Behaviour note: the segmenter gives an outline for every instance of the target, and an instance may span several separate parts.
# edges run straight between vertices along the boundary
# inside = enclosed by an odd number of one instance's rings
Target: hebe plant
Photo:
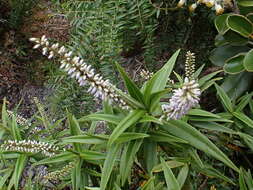
[[[40,186],[46,186],[51,181],[57,181],[59,176],[61,183],[55,188],[62,188],[70,185],[74,189],[98,189],[103,190],[108,189],[130,189],[135,187],[134,178],[138,179],[137,185],[144,189],[164,189],[167,185],[167,189],[181,189],[186,186],[193,170],[210,176],[219,178],[228,183],[234,184],[234,182],[219,171],[201,160],[197,149],[222,162],[236,173],[240,171],[228,157],[212,142],[205,135],[194,127],[199,126],[205,126],[209,121],[226,123],[230,120],[222,118],[219,114],[210,113],[199,108],[191,109],[198,105],[200,93],[215,83],[218,78],[213,78],[219,71],[197,79],[203,67],[195,72],[194,65],[195,58],[193,54],[188,53],[186,77],[182,78],[176,73],[179,82],[172,84],[167,83],[180,51],[175,52],[167,63],[139,88],[128,76],[121,66],[117,65],[118,70],[124,81],[128,93],[123,92],[106,80],[79,57],[73,55],[73,53],[57,43],[53,44],[44,36],[40,39],[31,38],[35,44],[34,48],[42,47],[42,53],[50,58],[57,57],[61,60],[61,66],[71,77],[76,78],[81,86],[86,84],[90,87],[88,91],[94,96],[103,100],[103,110],[77,119],[68,112],[67,117],[67,130],[54,131],[63,120],[53,121],[48,120],[40,107],[40,121],[45,126],[44,131],[47,137],[42,140],[53,145],[31,141],[25,128],[19,128],[14,115],[10,120],[6,111],[5,105],[3,106],[1,135],[2,139],[11,140],[9,144],[15,142],[17,147],[10,150],[5,148],[8,141],[4,142],[1,154],[2,158],[1,165],[5,178],[1,179],[2,188],[13,188],[18,189],[22,173],[27,163],[31,163],[33,167],[40,165],[47,165],[51,173],[40,175],[43,180],[28,183],[30,189]],[[37,144],[44,144],[46,148],[59,147],[51,157],[45,157],[45,149],[41,148],[42,156],[40,153]],[[104,121],[109,133],[100,135],[95,132],[98,121]],[[26,147],[30,143],[37,148],[34,152],[21,146],[23,142]],[[90,128],[86,131],[82,130],[83,123],[90,123]],[[13,158],[16,162],[14,169],[11,165]],[[41,140],[40,135],[35,138]],[[165,101],[168,97],[171,101]],[[243,175],[248,176],[248,172]],[[60,173],[65,175],[56,175]]]

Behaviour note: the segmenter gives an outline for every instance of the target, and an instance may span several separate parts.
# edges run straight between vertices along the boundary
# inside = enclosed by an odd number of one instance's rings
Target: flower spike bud
[[[206,6],[210,8],[214,6],[215,2],[214,0],[206,0],[205,3]]]

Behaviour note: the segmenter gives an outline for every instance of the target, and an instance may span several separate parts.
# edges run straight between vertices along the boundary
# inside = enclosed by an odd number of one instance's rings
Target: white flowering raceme
[[[43,142],[39,142],[32,140],[24,140],[20,141],[14,140],[7,140],[9,141],[5,141],[1,146],[1,150],[2,149],[6,151],[14,151],[26,153],[41,153],[45,155],[46,156],[50,156],[48,157],[55,155],[56,152],[59,151],[59,147],[48,143]]]
[[[183,116],[188,113],[188,111],[199,103],[201,91],[200,91],[198,83],[194,80],[190,80],[186,77],[183,84],[182,88],[181,88],[174,90],[173,94],[169,102],[169,104],[166,104],[162,105],[163,115],[160,119],[166,118],[167,120],[172,119],[179,119]]]
[[[42,46],[42,54],[48,56],[49,60],[55,56],[59,57],[61,60],[61,64],[60,68],[67,72],[71,78],[75,78],[78,82],[80,86],[89,85],[88,92],[95,96],[95,97],[103,100],[107,98],[111,101],[117,103],[121,108],[128,109],[126,102],[122,99],[120,97],[115,91],[115,87],[107,80],[104,80],[100,74],[96,74],[93,68],[84,61],[84,60],[77,56],[73,56],[73,52],[71,51],[68,52],[66,48],[63,46],[60,47],[58,43],[53,44],[51,45],[47,38],[44,35],[40,38],[30,38],[30,41],[37,43],[33,48],[36,49]]]
[[[16,121],[19,125],[23,125],[24,126],[25,125],[30,126],[31,124],[28,120],[24,118],[20,115],[16,114],[13,114],[15,113],[9,110],[7,110],[8,115],[11,117],[16,117]]]

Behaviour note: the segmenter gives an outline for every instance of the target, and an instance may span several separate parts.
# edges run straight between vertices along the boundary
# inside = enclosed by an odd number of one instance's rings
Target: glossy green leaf
[[[146,138],[150,136],[149,135],[144,133],[127,132],[126,132],[124,133],[123,133],[117,138],[119,139],[116,139],[115,143],[125,143],[133,140]]]
[[[110,147],[107,153],[106,159],[103,166],[102,171],[101,181],[100,186],[100,190],[105,190],[107,186],[107,184],[111,175],[115,162],[120,149],[120,146],[116,144],[115,145]]]
[[[245,17],[241,15],[232,14],[234,15],[230,15],[227,19],[227,24],[231,30],[235,31],[236,32],[245,37],[249,37],[253,32],[253,26],[251,22]]]
[[[188,115],[198,116],[211,117],[218,118],[222,118],[220,116],[204,110],[200,109],[191,109],[188,113]]]
[[[185,163],[173,160],[168,160],[170,161],[166,161],[166,164],[171,168],[176,168],[181,167],[185,165]],[[157,165],[152,169],[152,172],[157,173],[162,172],[163,170],[162,168],[162,164],[161,163]]]
[[[79,190],[81,187],[83,182],[82,182],[81,178],[82,174],[81,171],[82,173],[81,166],[82,168],[82,163],[83,161],[79,159],[78,159],[76,163],[75,162],[75,166],[72,170],[71,175],[72,189],[75,190]],[[87,183],[86,185],[88,185]]]
[[[238,112],[242,111],[250,102],[252,100],[253,92],[252,93],[244,95],[240,100],[241,101],[237,104],[236,109],[235,111]]]
[[[253,49],[249,51],[245,56],[245,57],[243,61],[243,65],[247,71],[252,72],[253,72]]]
[[[248,7],[252,7],[253,5],[253,1],[251,0],[237,0],[237,3],[241,6]]]
[[[248,38],[241,35],[232,30],[230,30],[226,32],[223,36],[227,43],[229,43],[229,45],[236,46],[244,46],[248,43],[249,39]]]
[[[122,77],[124,79],[125,85],[127,88],[130,95],[134,98],[141,103],[145,104],[144,103],[144,99],[143,95],[140,91],[138,87],[136,85],[128,76],[124,70],[120,65],[116,63],[116,66]]]
[[[6,183],[8,179],[11,175],[12,173],[12,169],[8,169],[4,174],[1,174],[0,179],[0,189],[5,189],[3,187]]]
[[[83,117],[78,120],[79,122],[83,122],[88,120],[99,121],[104,121],[115,124],[117,125],[123,118],[122,116],[109,114],[100,114],[96,113],[98,114],[91,114]]]
[[[150,175],[151,173],[151,171],[156,164],[157,166],[158,161],[157,154],[157,143],[153,141],[152,141],[149,139],[144,139],[143,148],[144,146],[144,158],[146,159],[144,159],[146,170]]]
[[[226,45],[224,46],[218,47],[213,50],[212,51],[209,58],[212,63],[217,66],[224,66],[226,60],[234,56],[239,53],[246,52],[247,52],[251,49],[245,46],[236,46]]]
[[[237,134],[237,132],[229,128],[224,126],[224,125],[219,124],[215,122],[198,121],[193,121],[195,122],[191,122],[192,125],[196,127],[203,128],[201,129],[206,129],[212,131],[219,131],[224,133],[233,134]]]
[[[15,187],[16,190],[18,190],[19,182],[21,176],[24,168],[25,168],[27,160],[28,157],[26,155],[22,154],[21,153],[17,160],[15,166],[15,168],[13,174],[13,179]]]
[[[106,157],[107,156],[103,153],[95,151],[87,150],[83,150],[81,151],[83,152],[79,153],[80,157],[84,159],[85,160],[89,161],[90,160],[104,160]]]
[[[167,133],[156,131],[151,132],[149,133],[150,137],[149,137],[152,141],[159,142],[175,143],[181,143],[188,144],[188,142],[184,140],[183,140],[180,138],[174,136]]]
[[[179,190],[181,189],[179,184],[177,180],[172,171],[163,158],[161,158],[162,167],[164,172],[165,180],[167,185],[167,189],[170,190]]]
[[[189,172],[189,168],[187,164],[183,166],[178,175],[177,178],[178,184],[179,182],[180,190],[182,188],[187,178]]]
[[[246,185],[244,177],[242,168],[240,169],[239,178],[239,182],[240,190],[248,190],[247,186]]]
[[[226,109],[230,112],[233,112],[233,107],[232,103],[230,99],[226,93],[220,86],[216,85],[215,85],[218,95],[220,98],[222,102],[222,103]]]
[[[230,74],[237,74],[245,70],[244,67],[243,62],[245,55],[244,53],[240,53],[240,54],[235,55],[237,56],[232,57],[227,60],[226,59],[226,63],[223,68],[224,68],[224,71]]]
[[[238,172],[239,170],[229,158],[214,144],[204,135],[190,125],[185,122],[178,120],[173,120],[171,121],[165,122],[165,126],[162,126],[163,129],[172,134],[189,142],[189,144],[198,149],[201,150],[206,153],[221,161],[233,169]]]
[[[170,75],[173,69],[177,58],[179,54],[180,50],[177,50],[168,61],[159,71],[155,73],[151,79],[145,83],[144,87],[144,91],[145,99],[146,104],[149,105],[150,103],[150,98],[151,94],[164,90],[164,88],[165,88]]]
[[[233,115],[241,121],[250,127],[253,128],[253,120],[251,119],[243,113],[241,112],[233,112]]]
[[[221,15],[216,17],[214,24],[215,22],[215,26],[217,30],[220,34],[224,34],[229,30],[229,26],[228,28],[226,21],[228,17],[230,14],[223,14]]]
[[[70,152],[63,152],[65,153],[58,154],[54,156],[46,158],[35,163],[33,164],[36,165],[40,165],[44,164],[55,163],[67,161],[70,161],[77,157],[79,155],[74,154]]]
[[[61,140],[65,143],[75,143],[92,144],[102,144],[107,143],[108,138],[106,138],[100,135],[90,135],[86,134],[88,135],[81,135],[66,137]]]
[[[247,17],[253,24],[253,13],[249,13],[248,15],[247,13]]]
[[[206,82],[210,81],[210,79],[211,79],[216,75],[222,72],[222,70],[218,70],[220,71],[216,71],[202,77],[198,80],[199,86],[200,84],[200,87],[204,85]]]
[[[145,113],[145,111],[141,110],[133,110],[133,111],[129,113],[129,115],[124,118],[117,126],[113,131],[109,139],[108,144],[110,147],[121,134],[128,128],[136,123]]]
[[[70,130],[70,134],[74,136],[75,135],[81,135],[82,133],[78,122],[74,116],[72,114],[68,113],[68,123]],[[82,148],[80,144],[78,143],[72,143],[74,148],[74,150],[79,151],[81,151]]]

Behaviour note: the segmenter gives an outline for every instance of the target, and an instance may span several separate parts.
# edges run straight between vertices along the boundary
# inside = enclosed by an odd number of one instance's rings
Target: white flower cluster
[[[198,83],[194,80],[190,80],[186,77],[183,84],[182,88],[176,89],[173,94],[170,100],[168,105],[163,103],[162,107],[163,113],[164,114],[161,118],[161,119],[166,118],[167,120],[172,119],[177,120],[175,119],[179,119],[186,114],[187,114],[190,109],[195,106],[198,105],[200,97],[201,91],[200,91]]]
[[[11,117],[15,116],[16,117],[16,121],[19,125],[23,125],[23,126],[27,125],[30,126],[31,124],[32,123],[28,122],[28,120],[17,114],[13,114],[15,113],[9,110],[7,110],[8,115]]]
[[[219,15],[223,13],[224,11],[224,7],[223,9],[225,2],[226,4],[225,0],[197,0],[197,1],[189,6],[189,11],[191,12],[195,11],[195,10],[199,4],[204,4],[208,7],[210,8],[214,7],[215,10],[217,15]],[[182,7],[187,4],[187,0],[179,0],[178,5],[177,3],[177,7],[181,8]]]
[[[76,78],[80,86],[89,85],[88,92],[95,96],[95,97],[103,100],[107,98],[111,101],[115,102],[124,109],[129,109],[125,101],[121,99],[119,95],[115,92],[114,87],[108,80],[104,80],[100,74],[96,74],[94,70],[91,66],[84,62],[84,60],[77,56],[73,56],[73,52],[68,50],[63,46],[60,47],[58,43],[53,44],[51,45],[47,38],[44,35],[40,38],[30,38],[30,41],[37,43],[33,48],[36,49],[42,46],[42,54],[48,56],[49,60],[55,56],[59,57],[61,60],[61,64],[60,68],[65,70],[71,78]]]
[[[43,178],[47,180],[51,180],[55,181],[64,177],[68,175],[70,172],[75,166],[74,162],[70,162],[69,164],[65,166],[60,170],[59,170],[49,173],[43,177]]]
[[[5,141],[1,146],[1,150],[2,149],[6,151],[14,151],[26,153],[39,153],[39,152],[45,155],[50,157],[54,155],[55,155],[55,153],[59,151],[59,147],[48,143],[43,142],[39,142],[32,140],[24,140],[20,141],[14,140],[7,140],[9,141]]]
[[[148,80],[153,76],[153,72],[151,72],[147,70],[142,69],[140,72],[140,75],[143,79]]]

